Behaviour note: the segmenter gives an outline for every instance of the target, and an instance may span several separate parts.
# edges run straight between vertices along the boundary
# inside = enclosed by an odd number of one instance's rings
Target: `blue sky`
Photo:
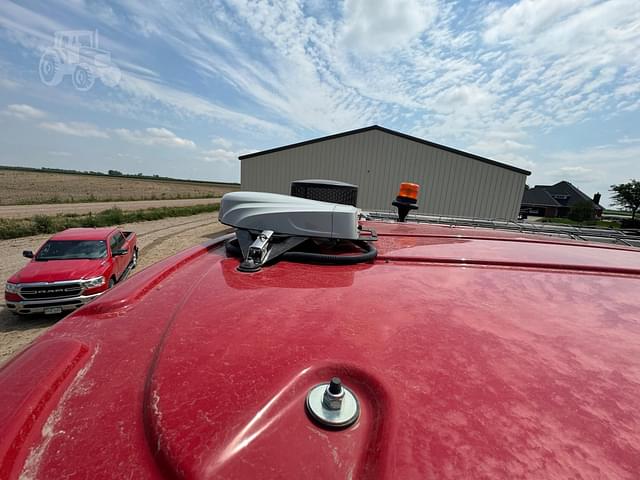
[[[239,181],[238,155],[368,125],[377,124],[531,170],[530,185],[570,180],[589,194],[607,191],[609,185],[640,177],[640,9],[637,0],[523,0],[512,2],[413,0],[312,0],[149,2],[70,0],[42,2],[2,2],[0,9],[0,164],[56,167],[95,170],[117,169],[127,172],[230,181]],[[39,71],[41,59],[54,46],[54,33],[72,30],[98,31],[99,48],[110,53],[112,69],[95,70],[95,82],[86,92],[75,87],[70,74],[60,77],[57,85],[44,85]]]

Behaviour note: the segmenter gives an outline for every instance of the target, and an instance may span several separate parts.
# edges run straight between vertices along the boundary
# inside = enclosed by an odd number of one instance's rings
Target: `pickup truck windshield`
[[[105,257],[107,252],[105,241],[85,240],[64,241],[56,240],[47,241],[35,258],[40,261],[53,260],[76,259],[96,259]]]

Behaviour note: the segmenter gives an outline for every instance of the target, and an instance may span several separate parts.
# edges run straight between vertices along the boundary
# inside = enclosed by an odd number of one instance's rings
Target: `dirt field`
[[[139,266],[134,270],[133,274],[166,257],[192,246],[206,241],[217,236],[227,227],[218,223],[216,214],[207,213],[188,217],[180,217],[140,223],[123,225],[124,229],[137,231],[140,251]],[[41,333],[61,319],[41,316],[16,317],[8,311],[2,302],[0,309],[0,365],[4,363]],[[23,250],[36,250],[49,236],[43,235],[0,241],[0,283],[3,289],[7,278],[22,267],[28,261],[20,255]]]
[[[141,179],[111,176],[98,176],[43,172],[5,170],[0,168],[0,205],[48,203],[127,200],[160,200],[165,199],[218,197],[229,191],[237,190],[239,187],[222,184],[195,181],[191,182]]]
[[[115,207],[119,208],[122,210],[129,211],[161,207],[176,207],[209,204],[216,204],[220,202],[220,198],[194,198],[192,199],[162,200],[150,200],[115,202],[62,203],[25,205],[0,205],[0,218],[29,218],[37,214],[45,215],[68,214],[74,213],[79,214],[83,214],[91,212],[95,213]]]

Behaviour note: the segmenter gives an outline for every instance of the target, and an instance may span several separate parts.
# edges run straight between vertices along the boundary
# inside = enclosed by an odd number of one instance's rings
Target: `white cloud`
[[[468,146],[466,150],[479,154],[500,162],[516,166],[533,172],[537,164],[529,156],[528,152],[534,148],[532,144],[522,143],[525,136],[524,134],[511,131],[495,131],[489,133],[484,137],[476,142]]]
[[[546,167],[533,172],[530,183],[541,184],[550,184],[562,180],[568,180],[589,195],[599,191],[605,197],[603,204],[609,202],[609,185],[626,182],[631,178],[638,176],[637,169],[629,167],[635,167],[640,156],[640,144],[623,144],[621,145],[603,145],[594,147],[566,150],[540,155],[540,160]]]
[[[237,164],[239,153],[237,152],[228,150],[221,148],[206,150],[202,152],[199,158],[204,161],[209,162],[223,162],[229,164],[236,162]]]
[[[157,36],[170,52],[189,62],[190,70],[216,81],[223,79],[242,96],[243,111],[223,105],[217,96],[191,93],[185,84],[172,84],[156,69],[149,67],[143,53],[127,42],[120,44],[100,35],[124,71],[118,90],[124,93],[126,105],[114,106],[132,114],[162,107],[177,115],[195,116],[230,125],[239,130],[257,129],[285,140],[297,138],[293,131],[301,127],[326,132],[412,117],[413,130],[427,130],[443,141],[475,142],[496,127],[545,129],[578,123],[594,112],[615,111],[634,111],[640,108],[640,71],[637,60],[640,13],[635,0],[521,0],[508,7],[486,7],[475,1],[464,8],[435,0],[346,0],[339,10],[340,18],[304,16],[318,10],[319,2],[259,2],[236,0],[224,4],[205,2],[192,9],[170,4],[161,9],[149,3],[123,3],[117,12],[107,7],[98,12],[101,21],[113,27],[121,27],[124,18],[143,24],[147,36]],[[63,25],[12,3],[0,16],[9,33],[40,49],[51,41],[50,33]],[[84,18],[92,18],[93,3],[76,0],[68,7]],[[243,109],[251,100],[257,107]]]
[[[38,125],[41,128],[59,133],[72,136],[94,138],[109,138],[109,134],[91,123],[77,122],[43,122]]]
[[[490,48],[501,48],[505,54],[503,66],[517,76],[501,80],[506,87],[516,87],[515,94],[540,99],[539,108],[547,117],[545,123],[574,123],[593,111],[601,110],[612,98],[608,88],[621,79],[623,84],[614,93],[619,97],[638,93],[640,82],[637,75],[629,75],[637,61],[637,49],[640,44],[640,31],[637,27],[640,15],[636,0],[613,0],[606,2],[596,2],[592,0],[521,0],[511,6],[496,10],[486,17],[483,38]]]
[[[559,163],[572,164],[578,164],[587,168],[595,169],[599,167],[607,167],[617,176],[635,175],[635,172],[621,169],[619,168],[624,165],[629,165],[629,161],[634,161],[633,165],[637,165],[637,161],[640,157],[640,145],[632,144],[628,145],[606,145],[576,149],[577,150],[563,150],[546,155],[547,158]]]
[[[198,116],[229,124],[237,128],[252,128],[287,136],[291,135],[292,130],[277,123],[268,122],[252,115],[227,108],[211,100],[191,93],[181,88],[167,84],[154,69],[144,66],[146,53],[134,45],[118,42],[100,32],[100,47],[109,50],[112,54],[112,60],[122,69],[122,78],[116,88],[130,97],[122,106],[110,99],[111,109],[126,110],[130,113],[146,112],[160,105],[179,115]],[[0,13],[0,34],[12,41],[39,54],[53,44],[53,32],[74,29],[73,25],[66,25],[16,4],[10,3]],[[182,18],[188,11],[177,5],[172,7],[168,5],[166,9],[159,9],[153,4],[129,4],[121,6],[135,15],[129,19],[146,18],[145,22],[151,26],[157,21],[165,21],[163,25],[153,26],[154,31],[170,40]],[[122,27],[121,20],[110,7],[99,7],[90,2],[75,0],[69,5],[65,2],[60,2],[58,8],[64,9],[68,8],[92,21],[98,18],[112,28],[119,26],[129,30],[131,26]],[[178,30],[195,41],[198,37],[192,29],[193,25],[187,24]],[[136,54],[139,61],[131,61],[125,58]],[[192,20],[203,21],[198,15],[193,15]],[[214,35],[209,32],[206,36],[211,39]],[[204,31],[210,30],[210,25],[205,28],[201,25]]]
[[[11,79],[0,77],[0,87],[8,89],[15,89],[19,87],[19,84]]]
[[[106,96],[92,98],[91,108],[135,119],[145,125],[209,122],[193,138],[207,141],[219,125],[226,137],[210,142],[211,150],[199,150],[193,141],[142,130],[102,130],[102,134],[148,145],[168,145],[194,149],[188,154],[206,161],[235,161],[237,145],[226,138],[241,138],[250,150],[267,142],[275,144],[377,123],[529,169],[538,168],[541,175],[588,175],[575,168],[587,168],[594,176],[608,177],[604,171],[630,171],[637,161],[612,148],[632,145],[638,129],[632,125],[640,109],[640,28],[640,10],[636,0],[511,0],[507,6],[502,2],[447,2],[436,0],[347,0],[335,6],[316,0],[300,1],[211,0],[186,8],[181,4],[157,6],[148,2],[120,2],[118,10],[105,9],[98,20],[121,29],[118,43],[101,34],[101,46],[110,50],[123,71],[121,83]],[[624,129],[603,140],[613,144],[599,149],[577,149],[552,155],[540,139],[550,132],[556,141],[561,128],[594,119],[600,122],[624,115],[630,119]],[[51,44],[51,32],[68,26],[11,3],[0,14],[1,35],[36,51]],[[91,1],[75,0],[72,9],[82,20],[91,18]],[[603,167],[587,163],[597,150],[623,155],[609,162],[600,156]],[[59,88],[54,95],[68,105],[80,96],[72,89]],[[159,43],[162,55],[148,54]],[[66,13],[64,1],[59,0],[57,8]],[[124,20],[137,23],[125,31]],[[586,155],[586,163],[576,156],[576,152]],[[589,142],[588,134],[578,141]]]
[[[640,143],[640,137],[635,138],[626,136],[618,140],[618,143],[626,144],[639,143]]]
[[[140,156],[129,153],[117,153],[116,156],[120,158],[131,159],[139,160],[141,158]]]
[[[115,129],[114,132],[120,137],[130,142],[146,145],[157,146],[164,146],[184,148],[195,148],[195,143],[191,140],[179,137],[171,131],[165,128],[147,128],[143,130]]]
[[[340,32],[343,45],[361,52],[378,53],[401,48],[417,38],[431,25],[437,15],[437,6],[435,2],[428,0],[344,0],[344,22]]]
[[[298,4],[272,4],[238,1],[233,3],[233,15],[225,20],[234,22],[233,29],[243,29],[242,38],[235,37],[231,31],[226,39],[225,54],[216,54],[217,47],[208,37],[195,39],[163,35],[165,39],[175,44],[203,75],[216,79],[223,78],[244,97],[250,99],[287,124],[324,131],[351,128],[356,124],[369,123],[373,113],[370,103],[342,86],[331,69],[328,49],[336,45],[332,25],[323,26],[307,18]],[[255,42],[264,58],[260,63],[240,46],[248,41]],[[203,25],[201,20],[191,19],[191,31],[201,32],[211,30],[211,26]],[[290,131],[280,133],[281,138],[293,139],[297,137]]]
[[[65,28],[61,24],[49,18],[45,15],[35,12],[21,5],[11,2],[3,2],[2,10],[0,10],[0,33],[21,44],[28,48],[34,48],[40,50],[44,49],[52,43],[53,39],[51,33]]]
[[[99,21],[113,28],[122,27],[122,22],[111,6],[93,1],[81,0],[49,0],[53,3],[57,3],[61,7],[72,10],[77,14],[82,15],[91,14],[91,19],[92,23]]]
[[[597,180],[597,172],[594,172],[594,170],[581,166],[578,165],[574,166],[563,166],[558,169],[558,176],[564,179],[567,179],[572,182],[577,183],[591,183]]]
[[[439,113],[468,115],[473,114],[477,115],[490,110],[497,99],[494,94],[480,86],[472,84],[464,84],[450,87],[442,91],[434,97],[433,102],[429,102],[433,110]]]
[[[573,14],[585,7],[593,4],[597,0],[521,0],[508,7],[503,7],[492,12],[485,20],[488,27],[483,34],[483,38],[487,43],[505,42],[510,43],[522,38],[541,33],[560,21],[564,20],[568,15]]]
[[[214,137],[212,140],[212,144],[218,146],[219,146],[227,150],[231,148],[233,144],[234,143],[229,140],[221,137]]]
[[[146,102],[160,104],[179,114],[204,117],[223,122],[230,122],[232,125],[257,128],[263,131],[280,132],[291,132],[286,128],[252,116],[226,108],[199,96],[130,73],[124,73],[117,87],[142,102],[143,109]]]
[[[9,116],[20,119],[37,119],[42,118],[46,116],[45,112],[29,105],[25,104],[10,104],[3,112],[3,114]]]
[[[640,82],[636,83],[627,83],[620,86],[616,88],[614,92],[617,97],[634,96],[640,94]]]

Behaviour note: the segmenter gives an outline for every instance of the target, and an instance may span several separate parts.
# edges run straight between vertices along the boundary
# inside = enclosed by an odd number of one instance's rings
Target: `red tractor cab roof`
[[[640,468],[640,257],[638,249],[568,241],[509,232],[408,223],[362,222],[362,228],[376,228],[378,257],[372,262],[339,266],[277,261],[252,274],[237,271],[240,260],[225,253],[224,237],[155,264],[53,327],[0,371],[0,477],[227,478],[636,478]],[[337,376],[359,401],[359,418],[347,428],[331,429],[318,424],[304,407],[309,391]]]

